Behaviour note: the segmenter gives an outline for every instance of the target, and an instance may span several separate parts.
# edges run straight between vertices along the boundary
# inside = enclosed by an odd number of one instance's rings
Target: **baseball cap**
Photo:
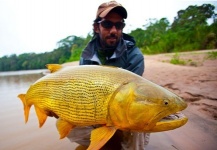
[[[127,18],[127,12],[125,8],[120,4],[115,1],[109,1],[111,2],[106,2],[101,4],[98,8],[96,16],[96,18],[99,17],[104,18],[111,10],[115,9],[115,11],[119,14],[125,19]]]

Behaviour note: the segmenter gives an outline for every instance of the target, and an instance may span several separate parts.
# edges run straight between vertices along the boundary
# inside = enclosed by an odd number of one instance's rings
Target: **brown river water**
[[[56,119],[49,117],[42,128],[38,128],[38,121],[35,112],[34,107],[31,108],[28,122],[25,124],[24,120],[24,116],[23,107],[22,103],[17,96],[18,94],[22,93],[26,93],[26,92],[30,85],[43,76],[42,72],[45,70],[33,70],[31,71],[26,71],[4,72],[0,72],[0,150],[40,150],[46,150],[50,149],[54,150],[65,149],[74,149],[75,144],[71,143],[67,138],[59,140],[59,135],[56,129],[55,123]]]

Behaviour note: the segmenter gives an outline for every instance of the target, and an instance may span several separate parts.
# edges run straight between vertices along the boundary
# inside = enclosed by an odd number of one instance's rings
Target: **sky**
[[[88,33],[92,33],[92,23],[96,16],[96,12],[99,5],[109,0],[0,0],[0,57],[7,56],[14,54],[18,55],[24,53],[40,53],[53,51],[57,46],[57,42],[71,35],[82,37],[86,37]],[[203,4],[211,4],[216,7],[215,12],[217,8],[217,1],[203,0],[132,0],[116,0],[125,7],[128,13],[128,17],[125,21],[126,25],[123,32],[128,33],[132,30],[138,28],[142,28],[146,24],[150,18],[160,19],[166,17],[171,24],[174,18],[179,10],[185,10],[190,5],[195,5],[199,6]]]

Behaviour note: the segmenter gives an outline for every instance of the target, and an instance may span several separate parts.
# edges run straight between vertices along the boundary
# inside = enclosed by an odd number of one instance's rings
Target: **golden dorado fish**
[[[59,117],[57,124],[57,128],[60,134],[60,138],[64,138],[74,127],[79,126],[102,125],[101,127],[94,129],[91,133],[91,143],[87,150],[99,150],[113,135],[117,129],[127,131],[150,132],[158,132],[172,130],[182,126],[189,120],[182,114],[177,112],[184,110],[188,105],[178,96],[164,88],[148,80],[129,71],[120,68],[90,65],[63,67],[56,65],[47,65],[48,69],[54,72],[41,78],[31,85],[26,94],[20,94],[18,97],[22,100],[24,108],[25,122],[27,122],[31,105],[34,105],[39,122],[39,126],[42,127],[48,116],[52,114]],[[167,117],[175,113],[174,117]]]

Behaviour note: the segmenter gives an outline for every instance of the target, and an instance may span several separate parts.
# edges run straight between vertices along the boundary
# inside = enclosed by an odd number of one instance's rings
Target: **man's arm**
[[[140,49],[136,47],[133,49],[128,51],[128,64],[127,68],[124,69],[126,69],[141,76],[143,75],[144,69],[145,68],[144,61],[144,57],[140,50],[138,50]]]

